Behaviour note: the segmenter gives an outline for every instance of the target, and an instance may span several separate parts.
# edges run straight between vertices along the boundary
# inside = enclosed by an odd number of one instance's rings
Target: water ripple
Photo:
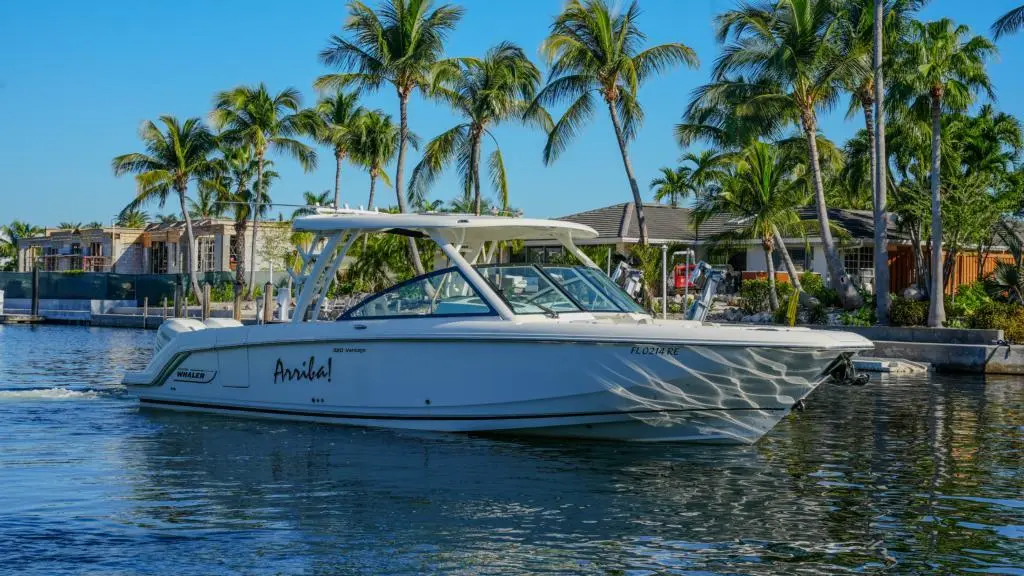
[[[715,447],[572,442],[374,430],[160,412],[140,412],[118,383],[124,370],[142,367],[150,356],[151,332],[70,327],[0,327],[0,564],[5,572],[24,574],[593,574],[842,573],[851,572],[1024,574],[1024,380],[1017,378],[886,378],[862,388],[823,386],[809,400],[808,410],[792,415],[754,447]]]

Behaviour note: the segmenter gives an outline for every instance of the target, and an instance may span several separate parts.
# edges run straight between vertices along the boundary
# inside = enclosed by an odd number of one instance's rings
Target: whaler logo
[[[312,381],[325,379],[329,382],[331,381],[332,361],[330,358],[323,364],[316,366],[315,356],[310,356],[308,360],[301,363],[301,367],[292,369],[286,368],[280,357],[276,362],[274,373],[274,383],[293,381]]]
[[[175,372],[174,379],[175,381],[197,383],[209,383],[214,379],[217,373],[216,371],[198,369],[180,368]]]

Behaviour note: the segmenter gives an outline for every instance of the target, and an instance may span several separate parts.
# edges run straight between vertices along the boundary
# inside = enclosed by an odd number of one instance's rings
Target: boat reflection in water
[[[124,446],[125,460],[137,464],[132,518],[167,535],[216,534],[217,542],[234,533],[252,555],[253,567],[300,566],[316,573],[568,572],[724,570],[773,575],[798,568],[825,573],[888,568],[903,572],[954,571],[1024,564],[1024,552],[1017,545],[1024,524],[1018,407],[1024,404],[1019,380],[971,386],[933,376],[873,383],[868,389],[828,386],[815,395],[810,409],[781,423],[779,431],[754,446],[644,445],[362,429],[157,412],[144,416],[158,428],[142,443]],[[245,555],[229,564],[245,572]]]

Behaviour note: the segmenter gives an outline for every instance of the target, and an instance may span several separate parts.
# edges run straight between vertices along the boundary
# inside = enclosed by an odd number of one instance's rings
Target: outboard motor
[[[612,275],[611,279],[633,299],[637,300],[642,288],[643,275],[642,271],[630,267],[624,259],[618,265]]]
[[[181,333],[206,329],[208,327],[201,321],[196,319],[182,318],[172,318],[163,322],[158,329],[154,345],[154,354],[158,352],[168,343]]]
[[[693,276],[693,282],[702,289],[700,293],[687,312],[686,319],[703,322],[709,313],[710,307],[719,286],[724,279],[724,271],[716,270],[710,265],[703,261],[698,264]]]

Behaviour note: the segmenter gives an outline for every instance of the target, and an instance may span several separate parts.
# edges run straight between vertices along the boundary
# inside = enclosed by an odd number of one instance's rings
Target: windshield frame
[[[460,268],[456,266],[449,266],[399,282],[385,289],[370,294],[358,303],[347,310],[334,321],[347,321],[394,319],[427,318],[462,318],[497,317],[498,313],[491,304],[467,278]],[[457,314],[415,314],[366,316],[352,317],[352,315],[370,302],[382,296],[399,290],[409,285],[426,280],[430,278],[452,272],[457,273],[467,285],[471,287],[483,304],[487,306],[488,312]]]

